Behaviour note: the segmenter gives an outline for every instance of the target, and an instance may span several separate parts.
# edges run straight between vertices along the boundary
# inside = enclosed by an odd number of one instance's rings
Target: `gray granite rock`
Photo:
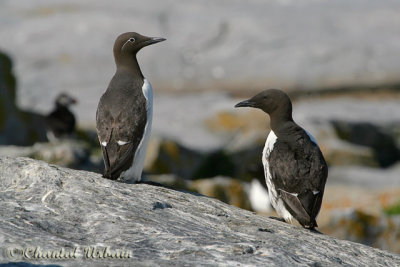
[[[99,174],[72,170],[25,158],[0,157],[0,243],[1,249],[0,264],[13,261],[40,264],[58,264],[64,266],[106,266],[199,266],[371,266],[396,266],[400,264],[400,256],[392,253],[348,241],[340,240],[269,219],[235,207],[227,205],[217,200],[199,195],[146,184],[125,184],[103,179]],[[32,259],[33,255],[55,257],[54,250],[64,257],[76,257],[69,259]],[[24,253],[28,258],[24,258],[20,253]]]

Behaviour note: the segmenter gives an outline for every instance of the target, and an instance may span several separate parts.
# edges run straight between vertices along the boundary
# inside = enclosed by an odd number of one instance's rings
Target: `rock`
[[[16,80],[12,71],[12,60],[5,54],[0,51],[0,145],[31,145],[36,142],[41,141],[47,141],[45,130],[45,122],[43,116],[35,113],[19,110],[16,104]]]
[[[174,140],[180,144],[187,148],[205,153],[218,150],[225,146],[229,141],[233,131],[226,131],[217,126],[219,120],[213,116],[223,111],[232,111],[234,106],[237,101],[231,98],[228,94],[219,92],[204,92],[195,94],[156,94],[154,100],[154,118],[152,130],[152,136],[156,135]]]
[[[55,143],[37,143],[32,146],[27,147],[15,146],[0,146],[0,156],[27,157],[45,161],[45,162],[75,169],[96,171],[97,172],[101,172],[103,167],[103,163],[100,152],[96,154],[92,151],[87,143],[81,141],[69,139],[69,140],[66,139]]]
[[[361,243],[371,246],[378,247],[400,253],[400,236],[395,233],[400,233],[400,216],[387,216],[383,214],[379,216],[366,213],[360,210],[350,209],[345,210],[339,210],[333,213],[331,222],[326,226],[324,228],[325,233],[339,238]]]
[[[387,212],[399,202],[400,188],[398,180],[392,184],[387,184],[381,181],[386,173],[381,173],[377,178],[376,185],[372,184],[367,187],[362,181],[364,173],[360,173],[355,179],[361,182],[352,184],[350,183],[335,184],[328,180],[325,192],[321,211],[318,217],[318,223],[322,232],[341,239],[348,239],[368,245],[370,245],[395,252],[399,252],[400,235],[395,234],[399,232],[399,211]],[[387,216],[388,213],[398,216]]]
[[[239,131],[249,135],[251,137],[258,132],[263,131],[265,132],[269,130],[269,116],[262,112],[258,110],[251,109],[246,111],[234,109],[232,104],[232,106],[228,107],[229,109],[217,112],[211,116],[206,119],[205,123],[208,129],[213,132],[217,134],[226,133],[231,133],[235,134]]]
[[[215,199],[147,184],[125,184],[101,178],[99,174],[68,169],[25,158],[0,157],[0,202],[0,240],[2,252],[0,256],[0,263],[15,262],[28,262],[38,264],[84,265],[130,266],[134,265],[149,266],[161,265],[190,266],[201,264],[215,266],[236,265],[259,266],[263,265],[276,266],[337,266],[341,265],[356,266],[396,266],[400,264],[400,255],[344,240],[340,240],[324,235],[316,234],[304,229],[263,217],[223,203]],[[53,257],[61,250],[64,259],[32,258],[36,256]]]
[[[372,188],[376,188],[393,187],[395,188],[400,186],[399,182],[400,172],[400,163],[385,169],[367,167],[357,166],[350,166],[330,167],[329,172],[328,182],[350,186],[354,186]]]
[[[144,177],[145,182],[146,181],[151,181],[159,183],[171,188],[182,191],[186,191],[197,192],[192,186],[191,188],[192,181],[190,180],[184,179],[171,174],[163,174],[161,175],[148,175]]]
[[[212,177],[220,175],[233,177],[235,174],[235,168],[234,163],[229,155],[225,152],[226,151],[222,149],[209,153],[205,154],[203,160],[194,173],[193,178],[197,178]]]
[[[395,163],[398,159],[398,155],[399,119],[397,115],[400,111],[399,98],[399,93],[385,96],[378,93],[368,95],[362,95],[350,97],[339,97],[307,99],[299,100],[294,103],[294,119],[312,133],[322,147],[324,154],[331,165],[363,165],[372,167],[387,167]]]
[[[400,150],[397,146],[395,137],[389,130],[392,129],[387,127],[385,128],[381,127],[369,122],[355,122],[340,120],[333,120],[332,123],[339,137],[344,140],[373,149],[376,159],[381,167],[387,167],[400,160]]]
[[[311,112],[306,110],[308,119],[304,118],[305,116],[304,105],[301,105],[300,112],[299,124],[303,126],[309,132],[315,137],[320,147],[329,166],[352,166],[357,165],[361,166],[376,167],[380,166],[379,162],[375,155],[374,150],[370,147],[364,146],[359,144],[353,143],[348,140],[344,140],[339,137],[331,119],[322,118],[319,116],[329,116],[329,109],[325,114],[323,110]]]
[[[243,209],[252,210],[252,206],[250,204],[249,192],[251,192],[248,184],[229,177],[224,177],[220,176],[209,178],[193,180],[184,179],[170,174],[164,174],[162,175],[150,175],[145,177],[145,181],[150,181],[159,183],[178,190],[203,194],[203,195],[215,198],[223,202]],[[267,203],[266,207],[268,207]]]
[[[379,167],[379,163],[375,156],[373,149],[365,146],[356,145],[345,141],[331,138],[329,139],[325,139],[320,142],[320,146],[325,158],[326,162],[331,166],[353,166],[355,165],[373,167]]]
[[[187,148],[173,140],[165,138],[152,137],[150,140],[146,156],[145,166],[144,170],[148,173],[153,174],[172,174],[190,179],[192,179],[204,159],[204,155],[199,152]]]
[[[218,175],[233,176],[235,175],[235,166],[230,156],[222,148],[214,151],[197,151],[188,148],[171,139],[153,137],[150,141],[148,151],[146,156],[145,171],[150,174],[172,174],[189,179],[193,179],[213,177]]]
[[[218,199],[224,202],[237,207],[249,210],[251,210],[251,207],[248,194],[247,194],[244,183],[232,178],[219,176],[211,179],[199,179],[191,182],[190,189],[194,190],[204,195]]]
[[[261,184],[265,184],[264,168],[262,164],[262,154],[264,143],[256,142],[246,148],[234,151],[230,151],[229,156],[230,157],[234,167],[234,173],[233,177],[234,177],[247,182],[251,182],[255,178],[259,180]]]

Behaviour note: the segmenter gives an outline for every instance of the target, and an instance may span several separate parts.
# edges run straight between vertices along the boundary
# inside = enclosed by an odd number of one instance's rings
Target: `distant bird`
[[[320,210],[328,173],[328,168],[320,149],[315,140],[310,134],[294,122],[292,116],[292,104],[290,98],[282,90],[270,89],[264,91],[245,101],[239,103],[234,107],[251,107],[260,109],[269,114],[271,130],[266,141],[262,156],[267,187],[271,204],[280,216],[287,222],[291,222],[293,217],[305,228],[313,230],[317,225],[316,218]]]
[[[52,142],[56,141],[60,139],[69,138],[73,137],[75,130],[76,120],[74,115],[69,109],[70,106],[77,103],[76,99],[72,97],[65,93],[61,93],[55,100],[55,106],[53,111],[47,115],[45,119],[47,127],[47,138]]]
[[[114,44],[113,51],[117,69],[105,93],[101,96],[96,115],[97,133],[101,146],[105,166],[104,177],[109,179],[136,182],[140,181],[145,159],[147,147],[151,131],[153,103],[153,91],[150,82],[143,76],[137,60],[136,55],[141,48],[167,39],[161,38],[147,37],[134,32],[127,32],[118,36]]]

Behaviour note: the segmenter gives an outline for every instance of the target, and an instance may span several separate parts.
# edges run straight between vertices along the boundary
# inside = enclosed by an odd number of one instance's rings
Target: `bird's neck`
[[[294,129],[298,127],[296,123],[293,121],[292,114],[290,113],[281,113],[279,114],[273,113],[271,114],[270,115],[270,123],[271,129],[278,137],[287,135],[288,134]]]
[[[136,54],[132,55],[115,55],[117,70],[117,72],[126,72],[135,77],[140,77],[143,81],[144,77],[142,73],[136,57]]]

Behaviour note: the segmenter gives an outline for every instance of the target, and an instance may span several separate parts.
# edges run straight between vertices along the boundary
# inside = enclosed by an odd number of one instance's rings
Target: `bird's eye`
[[[133,37],[128,40],[131,42],[135,42],[135,37],[134,39]]]

